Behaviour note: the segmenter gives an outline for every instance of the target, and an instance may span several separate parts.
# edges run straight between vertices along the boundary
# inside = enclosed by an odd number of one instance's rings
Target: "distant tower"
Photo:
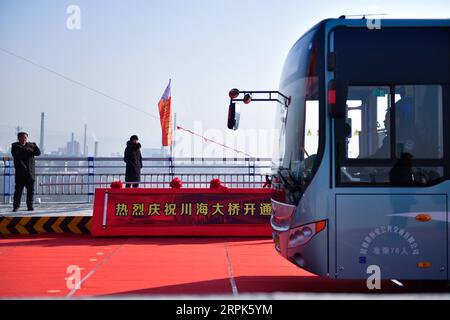
[[[22,128],[22,126],[21,128],[19,124],[15,129],[16,129],[16,138],[18,134],[20,131],[21,133]]]
[[[42,153],[44,154],[45,150],[44,145],[44,131],[45,117],[45,113],[43,112],[41,112],[41,120],[40,137],[40,141],[39,146]]]
[[[98,157],[98,141],[95,141],[95,149],[94,147],[95,151],[94,156],[97,157]]]
[[[84,139],[83,152],[83,156],[87,157],[88,156],[87,139],[87,124],[85,124],[84,127]]]
[[[68,151],[70,155],[74,155],[75,153],[75,147],[74,138],[74,134],[72,131],[71,137],[70,150],[68,150]]]

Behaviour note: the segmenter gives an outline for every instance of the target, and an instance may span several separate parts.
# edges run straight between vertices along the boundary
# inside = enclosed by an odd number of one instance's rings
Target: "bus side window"
[[[396,155],[399,159],[402,153],[409,153],[413,159],[443,159],[443,128],[442,87],[438,85],[409,85],[395,87],[396,113]]]
[[[305,141],[304,146],[306,153],[307,158],[308,157],[318,153],[317,152],[319,145],[319,100],[306,100],[305,109],[305,124],[304,135]]]
[[[347,103],[347,116],[346,123],[351,125],[351,132],[347,141],[347,150],[346,159],[387,159],[390,157],[389,120],[389,87],[351,86],[349,89],[349,97]]]
[[[340,183],[349,184],[388,184],[394,186],[426,186],[440,181],[444,176],[444,139],[443,90],[441,85],[399,85],[391,87],[383,86],[350,86],[347,104],[347,116],[344,123],[352,129],[345,128],[346,133],[340,136],[346,142],[346,153],[340,165]],[[354,165],[359,161],[369,161],[370,165]],[[424,161],[415,160],[434,160],[428,165],[423,165]],[[396,94],[393,98],[391,92]],[[396,143],[391,146],[391,141]]]

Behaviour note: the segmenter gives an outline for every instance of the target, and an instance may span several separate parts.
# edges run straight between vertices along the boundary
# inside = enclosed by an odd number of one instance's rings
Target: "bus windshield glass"
[[[279,132],[278,140],[275,144],[276,148],[273,159],[273,174],[284,184],[284,188],[287,192],[287,198],[289,203],[296,203],[312,177],[317,166],[316,162],[319,144],[319,87],[317,62],[318,58],[318,32],[314,30],[308,33],[299,40],[291,50],[285,64],[281,81],[280,92],[292,97],[289,107],[279,104],[276,119],[276,127]]]
[[[335,130],[337,145],[337,185],[412,187],[425,187],[440,183],[445,177],[445,167],[448,162],[446,151],[447,126],[444,120],[447,111],[446,104],[450,65],[450,32],[448,28],[436,27],[430,28],[399,27],[393,28],[386,27],[375,32],[364,28],[340,28],[335,31],[336,78],[348,81],[348,91],[345,118],[335,120]]]

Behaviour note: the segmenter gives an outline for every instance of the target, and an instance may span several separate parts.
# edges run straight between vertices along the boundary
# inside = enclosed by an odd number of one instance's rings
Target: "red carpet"
[[[224,238],[128,238],[100,239],[87,236],[63,236],[19,236],[0,239],[0,298],[22,297],[35,298],[104,296],[156,295],[175,295],[232,294],[235,283],[234,294],[283,292],[299,293],[308,292],[368,293],[363,281],[336,281],[320,278],[303,271],[285,260],[276,253],[270,239]],[[79,290],[67,289],[67,268],[72,265],[82,267],[81,274],[83,281]],[[400,288],[390,282],[384,282],[382,292],[407,292],[405,288]],[[420,286],[408,287],[414,291],[438,291],[436,286],[426,287]]]

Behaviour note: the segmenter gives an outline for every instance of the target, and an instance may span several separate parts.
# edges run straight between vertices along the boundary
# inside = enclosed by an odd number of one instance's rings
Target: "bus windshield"
[[[364,28],[337,28],[334,33],[334,46],[336,58],[336,78],[347,81],[348,89],[345,117],[335,120],[335,133],[337,156],[336,180],[338,185],[410,187],[425,187],[440,183],[445,177],[445,167],[448,162],[445,152],[446,124],[444,120],[447,111],[446,104],[446,91],[449,81],[450,32],[448,28],[438,27],[429,28],[407,27],[385,28],[375,32]]]
[[[285,64],[281,80],[280,92],[291,97],[291,104],[287,107],[279,103],[276,118],[276,125],[279,135],[273,159],[273,174],[282,183],[287,195],[288,203],[297,204],[302,193],[312,178],[315,169],[319,144],[319,87],[317,61],[318,57],[318,34],[317,30],[312,30],[300,39],[291,50]]]

